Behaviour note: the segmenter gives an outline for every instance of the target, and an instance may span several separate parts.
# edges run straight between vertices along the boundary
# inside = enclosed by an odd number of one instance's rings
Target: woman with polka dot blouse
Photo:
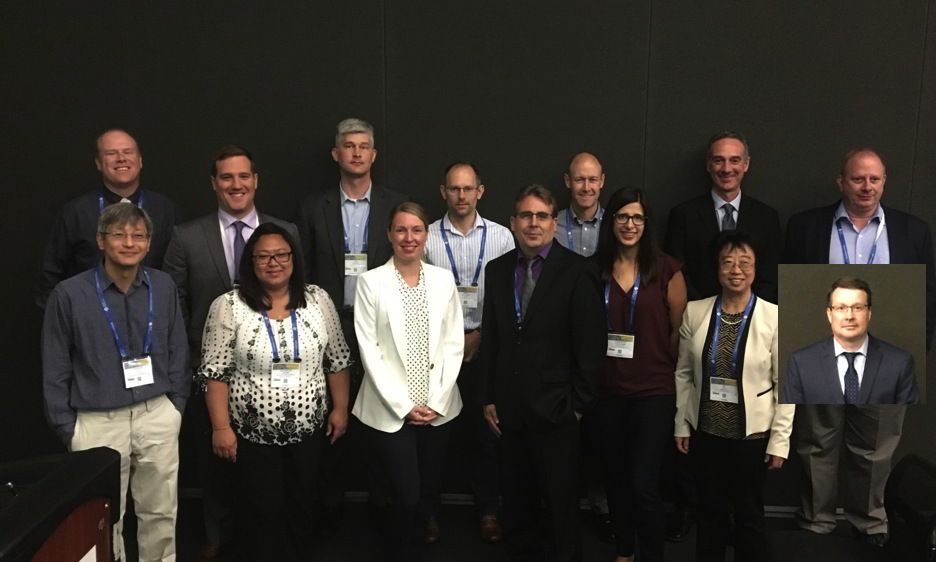
[[[322,431],[332,443],[344,434],[347,424],[350,353],[334,306],[324,289],[303,283],[300,251],[288,232],[271,222],[260,225],[246,243],[240,265],[240,286],[213,301],[204,329],[202,359],[198,374],[206,388],[206,400],[212,425],[212,447],[215,454],[236,464],[241,497],[236,498],[238,528],[249,560],[298,560],[307,553],[315,469],[324,442]]]
[[[358,279],[355,302],[355,325],[365,376],[352,412],[368,429],[372,453],[389,478],[392,506],[386,527],[387,555],[390,560],[421,559],[415,531],[418,516],[424,520],[435,515],[434,503],[439,495],[445,448],[449,432],[448,423],[461,411],[462,403],[456,383],[462,360],[464,339],[462,311],[454,279],[450,271],[421,262],[427,236],[428,222],[424,209],[416,203],[406,202],[394,208],[390,216],[389,238],[395,255],[386,264],[365,273]]]

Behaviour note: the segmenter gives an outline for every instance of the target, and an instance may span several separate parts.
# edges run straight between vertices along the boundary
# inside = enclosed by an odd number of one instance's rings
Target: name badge
[[[285,363],[275,363],[272,365],[271,378],[271,388],[279,388],[290,389],[299,387],[300,367],[300,363],[289,362]]]
[[[344,272],[346,276],[352,275],[355,276],[363,274],[367,271],[367,254],[349,254],[344,254],[345,260],[345,270]]]
[[[125,382],[125,388],[129,389],[154,383],[151,357],[143,357],[135,359],[127,360],[122,362],[123,373]]]
[[[735,379],[716,377],[710,377],[710,401],[724,402],[738,404],[739,400],[737,382]]]
[[[479,287],[473,286],[458,286],[457,289],[463,309],[471,309],[469,310],[477,309],[479,305]]]
[[[635,336],[627,334],[609,333],[608,335],[606,355],[610,357],[623,358],[629,359],[633,357],[634,352]]]

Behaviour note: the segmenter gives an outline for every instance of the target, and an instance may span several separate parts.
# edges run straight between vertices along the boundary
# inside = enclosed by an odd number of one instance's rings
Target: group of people
[[[932,343],[936,286],[930,230],[924,221],[879,204],[887,177],[881,156],[868,148],[849,152],[842,164],[839,202],[791,217],[784,246],[778,212],[740,189],[752,160],[744,136],[726,131],[711,138],[706,158],[711,190],[672,209],[662,250],[652,228],[657,221],[645,189],[622,188],[600,203],[605,178],[600,161],[588,152],[573,156],[564,177],[571,205],[560,211],[550,190],[534,183],[518,191],[507,227],[481,216],[476,207],[486,191],[475,165],[459,161],[446,168],[440,191],[448,212],[432,223],[421,205],[371,180],[376,153],[373,127],[353,117],[339,122],[332,153],[340,183],[303,200],[296,225],[258,212],[254,201],[260,178],[252,154],[239,146],[224,147],[212,160],[210,180],[218,211],[182,224],[171,202],[141,185],[142,156],[134,138],[121,129],[106,130],[96,141],[103,186],[65,205],[49,239],[36,299],[45,312],[42,337],[43,385],[48,422],[71,451],[106,445],[121,452],[122,516],[128,488],[136,508],[140,560],[174,560],[179,430],[183,415],[204,438],[199,450],[206,542],[199,559],[215,559],[220,546],[236,536],[249,560],[313,559],[312,530],[328,531],[340,522],[345,472],[363,450],[372,504],[383,518],[384,550],[390,560],[419,559],[423,543],[439,539],[439,502],[446,448],[454,435],[467,453],[481,539],[504,543],[515,560],[576,560],[582,557],[579,519],[580,471],[606,537],[616,544],[617,560],[662,561],[667,527],[660,480],[673,450],[683,509],[698,511],[697,560],[723,560],[733,527],[735,560],[762,560],[766,549],[762,492],[766,471],[781,468],[789,454],[795,408],[798,452],[805,466],[799,523],[816,534],[834,530],[839,456],[854,477],[843,500],[847,519],[867,542],[880,545],[888,539],[882,494],[907,404],[918,400],[912,358],[868,334],[872,290],[862,279],[838,278],[828,294],[829,341],[794,355],[787,378],[779,373],[777,263],[925,263],[927,346]],[[803,398],[831,368],[833,380],[818,400]],[[125,559],[120,523],[114,533],[114,558]],[[896,370],[894,390],[883,390],[879,372]],[[541,502],[545,505],[549,532],[540,532]],[[186,410],[194,376],[197,400]],[[817,353],[832,367],[815,368]]]

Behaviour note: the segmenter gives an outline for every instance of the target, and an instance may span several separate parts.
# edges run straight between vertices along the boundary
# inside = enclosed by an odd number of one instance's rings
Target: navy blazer
[[[882,205],[886,220],[890,263],[898,264],[924,264],[926,269],[926,349],[932,348],[934,330],[936,326],[936,270],[931,232],[927,223],[912,215]],[[782,263],[797,264],[828,264],[834,213],[840,202],[836,202],[830,206],[814,208],[793,215],[787,223],[786,240]]]
[[[837,360],[834,351],[833,338],[830,336],[820,342],[794,352],[788,362],[781,393],[781,402],[796,404],[845,404],[844,396],[838,373]],[[910,353],[869,335],[868,351],[857,404],[866,405],[893,404],[915,404],[919,400],[914,371],[914,360]]]

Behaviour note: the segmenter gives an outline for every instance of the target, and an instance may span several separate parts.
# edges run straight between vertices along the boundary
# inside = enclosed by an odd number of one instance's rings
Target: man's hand
[[[689,450],[689,445],[690,437],[682,437],[676,436],[675,441],[676,447],[678,451],[684,454],[688,454]]]
[[[347,429],[348,421],[348,417],[347,410],[343,408],[334,408],[329,415],[326,435],[330,437],[330,443],[334,444],[338,439],[344,435]]]
[[[475,330],[465,334],[464,339],[464,351],[463,362],[467,363],[475,359],[479,350],[481,339],[481,334],[480,330]]]
[[[237,439],[235,434],[231,427],[225,427],[227,428],[213,429],[212,434],[212,449],[215,455],[225,460],[232,462],[236,462],[237,443]]]
[[[499,438],[502,434],[502,433],[499,427],[499,419],[497,413],[495,404],[488,404],[483,407],[484,417],[492,432]]]

